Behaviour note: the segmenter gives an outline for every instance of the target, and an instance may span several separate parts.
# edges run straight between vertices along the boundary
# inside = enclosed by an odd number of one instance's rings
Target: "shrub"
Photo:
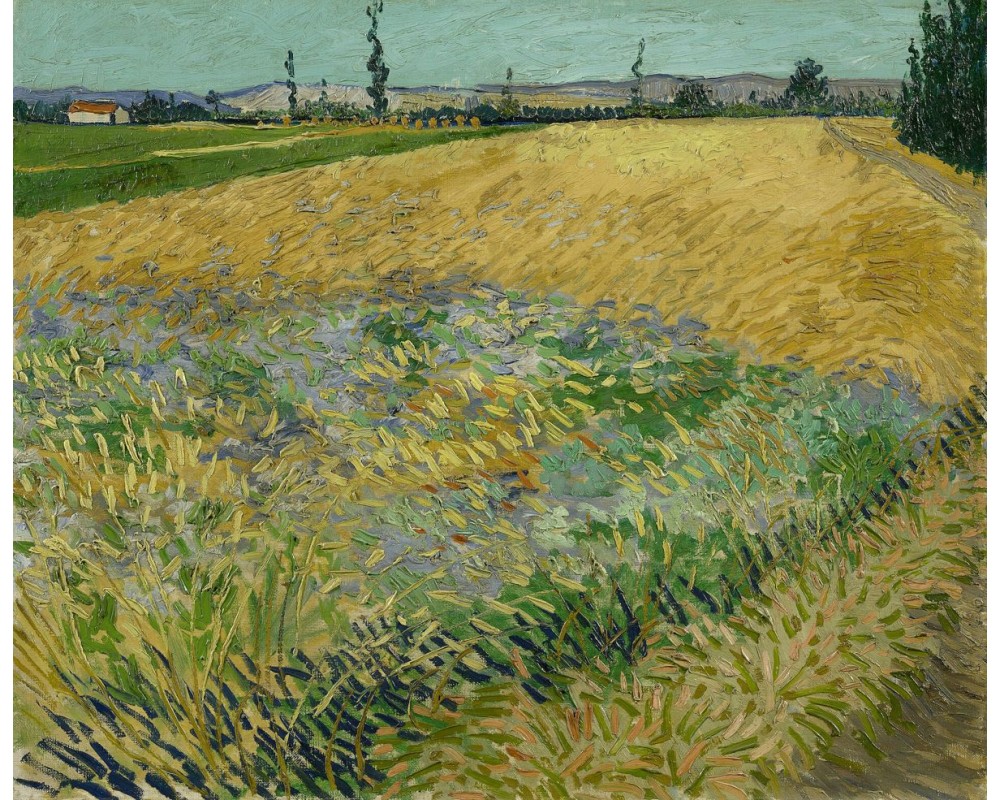
[[[679,89],[673,100],[673,106],[691,112],[704,112],[712,107],[711,89],[701,82],[686,82]]]
[[[138,103],[133,103],[129,110],[131,122],[145,124],[154,124],[178,121],[204,121],[212,118],[212,113],[207,109],[193,103],[185,101],[178,104],[173,103],[173,94],[166,100],[153,94],[147,90],[143,100]]]
[[[796,70],[789,78],[789,86],[786,90],[784,97],[786,104],[791,108],[813,108],[822,107],[827,103],[829,96],[829,89],[827,77],[821,75],[823,67],[810,58],[796,62]]]

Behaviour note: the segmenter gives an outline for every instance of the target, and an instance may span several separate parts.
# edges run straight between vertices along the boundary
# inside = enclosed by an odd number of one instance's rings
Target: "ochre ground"
[[[861,144],[885,149],[891,153],[904,155],[915,163],[928,167],[959,186],[975,192],[985,201],[986,193],[986,179],[978,179],[971,173],[958,174],[953,168],[931,155],[919,152],[912,152],[897,139],[890,120],[882,118],[839,118],[832,123],[842,129]]]
[[[566,292],[585,302],[612,298],[624,314],[638,304],[656,305],[669,320],[685,314],[705,321],[715,334],[768,361],[797,357],[825,372],[881,378],[884,368],[919,383],[926,399],[946,401],[964,392],[985,370],[985,246],[968,215],[936,199],[920,177],[864,155],[890,139],[883,124],[840,124],[833,133],[818,119],[766,120],[705,120],[580,123],[489,140],[462,142],[400,155],[354,160],[270,177],[241,179],[206,189],[15,220],[15,275],[66,276],[91,285],[109,271],[130,283],[150,283],[146,261],[159,265],[151,280],[166,291],[182,275],[199,284],[247,284],[271,270],[335,289],[399,271],[420,282],[462,274],[510,288]],[[847,147],[835,132],[864,137],[861,147]],[[954,183],[967,193],[983,190],[958,177]],[[950,169],[936,164],[935,172],[947,181]]]

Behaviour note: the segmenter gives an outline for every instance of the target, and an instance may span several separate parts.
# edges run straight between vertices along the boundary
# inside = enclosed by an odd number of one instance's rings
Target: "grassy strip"
[[[461,139],[494,137],[507,132],[533,130],[534,126],[477,129],[449,129],[420,132],[375,129],[361,134],[325,137],[298,141],[285,147],[204,153],[187,157],[157,157],[106,166],[38,172],[14,172],[14,216],[30,216],[48,210],[63,211],[109,201],[125,202],[141,196],[154,196],[181,189],[202,187],[233,178],[251,175],[266,175],[338,161],[357,156],[376,156],[408,151]]]
[[[299,126],[258,129],[254,126],[220,125],[182,126],[178,125],[82,126],[53,125],[40,123],[14,123],[14,168],[64,166],[96,166],[113,162],[128,162],[140,160],[156,151],[274,141],[316,130]]]

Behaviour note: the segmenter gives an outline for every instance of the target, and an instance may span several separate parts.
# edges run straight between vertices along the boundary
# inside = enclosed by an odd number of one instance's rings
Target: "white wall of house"
[[[68,115],[70,123],[89,124],[111,124],[113,116],[109,113],[103,114],[98,114],[90,112],[70,112]]]
[[[129,112],[125,109],[119,106],[114,113],[114,124],[128,124],[130,120]]]

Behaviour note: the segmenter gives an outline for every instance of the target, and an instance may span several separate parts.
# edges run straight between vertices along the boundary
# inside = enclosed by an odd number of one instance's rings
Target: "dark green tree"
[[[643,63],[643,55],[645,47],[644,38],[640,40],[637,59],[632,66],[631,71],[636,78],[636,84],[631,90],[632,97],[631,102],[633,106],[641,106],[643,103],[643,81],[644,75],[641,70]]]
[[[497,110],[502,119],[514,119],[520,112],[520,108],[512,93],[512,68],[508,67],[506,73],[506,82],[501,91],[501,99]]]
[[[785,93],[786,104],[794,108],[823,106],[827,102],[829,95],[828,77],[821,76],[824,67],[809,57],[801,61],[796,62],[796,71],[790,76],[788,88]]]
[[[929,2],[925,2],[920,18],[922,34],[922,52],[912,39],[909,48],[909,75],[903,86],[899,114],[896,121],[900,141],[911,149],[928,152],[955,166],[960,171],[970,171],[981,176],[986,170],[986,45],[987,25],[985,0],[947,0],[947,15],[932,13]]]
[[[171,117],[170,106],[166,101],[153,95],[150,91],[146,90],[143,100],[138,103],[133,102],[130,108],[130,117],[133,122],[145,124],[155,124],[170,121]]]
[[[211,118],[211,112],[197,104],[186,101],[176,104],[173,93],[168,94],[169,101],[157,97],[147,90],[142,101],[138,103],[133,103],[130,108],[130,118],[132,122],[144,124],[157,124],[178,121],[203,121]]]
[[[693,80],[685,83],[680,87],[673,100],[673,106],[687,111],[696,112],[702,112],[712,107],[711,90],[704,84]]]
[[[22,122],[27,122],[29,117],[29,108],[27,103],[22,99],[14,100],[13,107],[13,116],[15,121]]]
[[[220,98],[214,89],[210,89],[205,98],[205,103],[213,107],[215,117],[218,118],[219,114],[219,108]]]
[[[366,91],[372,99],[373,111],[374,116],[379,117],[385,114],[388,109],[388,100],[386,94],[387,81],[390,70],[385,64],[382,44],[377,34],[378,30],[378,16],[383,10],[383,0],[378,0],[367,7],[366,14],[371,20],[371,26],[367,34],[367,39],[372,45],[372,52],[367,62],[367,69],[371,75],[371,84]]]
[[[288,50],[287,57],[284,66],[288,75],[286,82],[286,86],[289,90],[289,111],[294,112],[297,105],[297,87],[294,80],[295,76],[293,54],[292,50]]]

